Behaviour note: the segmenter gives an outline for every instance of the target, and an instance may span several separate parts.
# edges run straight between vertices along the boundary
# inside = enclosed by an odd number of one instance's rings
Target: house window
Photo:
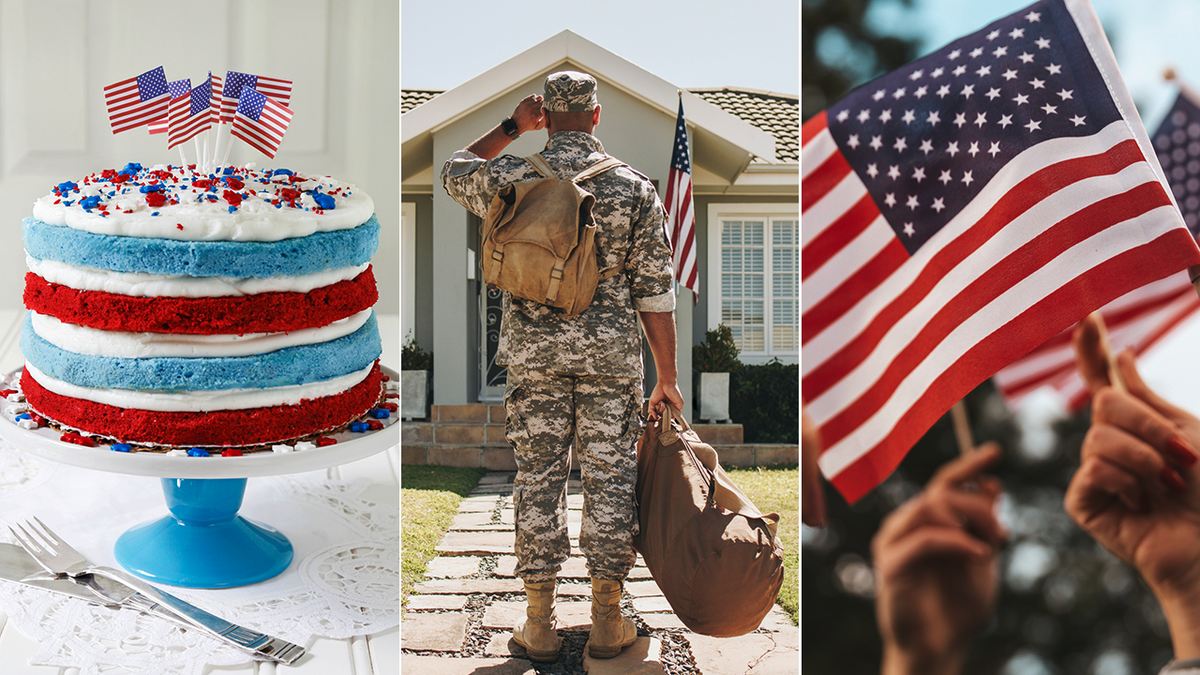
[[[730,328],[740,348],[742,362],[761,365],[774,357],[786,363],[797,363],[799,354],[799,217],[784,204],[710,204],[709,209],[709,281],[708,320],[710,329],[722,323]]]

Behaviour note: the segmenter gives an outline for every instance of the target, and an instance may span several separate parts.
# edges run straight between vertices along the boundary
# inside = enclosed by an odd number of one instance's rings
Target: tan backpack
[[[569,179],[559,179],[543,157],[536,154],[525,158],[544,178],[504,186],[492,201],[482,227],[482,258],[483,280],[490,286],[506,290],[516,296],[560,309],[569,317],[577,316],[590,304],[598,283],[621,272],[624,263],[602,271],[598,269],[594,240],[596,227],[592,212],[596,197],[576,184],[625,163],[610,156],[593,164]]]

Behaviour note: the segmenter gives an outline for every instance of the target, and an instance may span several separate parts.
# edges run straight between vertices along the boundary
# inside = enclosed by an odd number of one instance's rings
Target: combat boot
[[[533,583],[526,581],[524,585],[527,601],[527,617],[517,622],[513,632],[514,641],[526,650],[529,658],[536,661],[553,661],[557,659],[561,641],[556,631],[555,598],[556,579],[545,582]]]
[[[591,612],[592,624],[588,644],[588,652],[592,658],[605,659],[616,657],[623,648],[633,644],[637,638],[637,628],[632,620],[621,615],[620,604],[622,589],[622,582],[617,580],[603,580],[592,578],[592,603]]]

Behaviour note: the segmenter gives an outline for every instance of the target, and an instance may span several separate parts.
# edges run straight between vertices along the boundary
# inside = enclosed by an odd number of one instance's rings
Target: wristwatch
[[[503,119],[501,125],[503,131],[511,138],[515,140],[520,137],[520,132],[517,123],[510,117]]]

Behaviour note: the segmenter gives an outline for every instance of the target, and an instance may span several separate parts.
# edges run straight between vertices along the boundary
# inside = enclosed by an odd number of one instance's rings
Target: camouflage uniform
[[[505,399],[508,416],[507,437],[514,449],[518,470],[515,486],[517,575],[532,583],[551,579],[570,553],[566,522],[566,484],[572,443],[582,468],[584,507],[580,542],[593,578],[623,580],[636,559],[630,543],[637,524],[634,490],[636,482],[636,444],[641,428],[642,377],[641,341],[636,312],[672,312],[675,306],[671,253],[663,227],[664,211],[657,194],[646,176],[622,166],[580,183],[597,197],[593,212],[598,227],[595,242],[600,270],[625,262],[624,272],[600,283],[587,310],[569,319],[558,310],[505,293],[497,362],[509,367]],[[440,175],[449,196],[483,219],[496,192],[508,184],[542,178],[525,160],[507,154],[488,161],[462,149],[449,157]],[[606,156],[599,140],[587,132],[563,131],[553,134],[541,154],[561,178],[573,175]],[[594,107],[593,90],[566,97],[567,105]],[[546,110],[554,111],[565,97],[547,98]]]

